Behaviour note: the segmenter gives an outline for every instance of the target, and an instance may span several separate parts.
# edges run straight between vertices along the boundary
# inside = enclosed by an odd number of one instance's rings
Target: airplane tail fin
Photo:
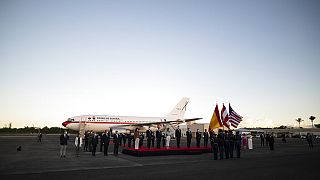
[[[180,99],[180,101],[173,109],[169,114],[164,117],[167,119],[182,119],[185,113],[187,104],[188,104],[189,100],[189,98],[184,97],[184,99],[183,97],[181,101]]]

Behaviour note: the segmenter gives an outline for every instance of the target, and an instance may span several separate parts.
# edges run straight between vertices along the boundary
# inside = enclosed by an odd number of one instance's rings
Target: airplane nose
[[[61,124],[65,127],[66,127],[68,123],[68,121],[67,123],[66,121]]]

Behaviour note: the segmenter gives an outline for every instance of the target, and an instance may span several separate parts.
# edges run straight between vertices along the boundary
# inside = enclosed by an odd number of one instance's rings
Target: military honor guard
[[[155,137],[153,130],[151,133],[151,144],[154,149],[154,145]]]
[[[230,158],[233,158],[233,155],[235,143],[235,137],[232,131],[233,130],[229,130],[228,132],[229,136],[229,154]]]
[[[224,134],[222,129],[219,129],[219,132],[217,136],[218,141],[218,145],[220,160],[223,160],[224,156],[224,145],[225,139]]]
[[[237,157],[238,158],[240,158],[240,154],[241,146],[242,142],[241,144],[241,138],[242,140],[240,133],[239,135],[239,131],[237,131],[234,140],[235,138],[235,146]]]
[[[227,131],[224,131],[224,143],[225,157],[227,159],[229,159],[229,150],[230,140],[231,140]]]

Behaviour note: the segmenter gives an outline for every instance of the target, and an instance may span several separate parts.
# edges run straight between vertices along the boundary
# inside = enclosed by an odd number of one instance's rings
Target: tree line
[[[40,132],[43,134],[58,134],[63,133],[66,129],[65,128],[57,127],[50,127],[50,128],[46,126],[42,128],[32,127],[25,126],[24,128],[17,128],[5,127],[0,129],[0,134],[36,134]],[[72,134],[77,133],[77,131],[71,130],[67,130],[67,132]]]

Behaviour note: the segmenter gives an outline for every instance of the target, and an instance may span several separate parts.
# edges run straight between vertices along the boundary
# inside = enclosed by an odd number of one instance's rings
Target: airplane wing
[[[122,128],[131,127],[130,130],[133,126],[134,127],[138,128],[136,127],[151,126],[160,125],[165,124],[178,123],[178,124],[186,122],[194,121],[202,119],[203,118],[193,118],[189,119],[182,119],[181,121],[181,119],[170,121],[165,121],[167,120],[163,121],[154,122],[144,123],[132,124],[128,125],[124,125],[114,126],[117,128]]]

